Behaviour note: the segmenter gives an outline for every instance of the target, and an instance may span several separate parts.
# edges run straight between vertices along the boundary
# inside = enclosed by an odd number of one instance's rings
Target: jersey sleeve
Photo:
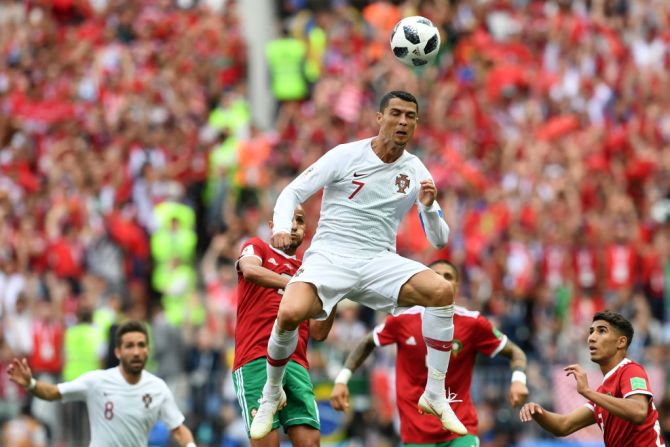
[[[508,342],[508,338],[490,323],[490,321],[483,316],[479,315],[476,320],[478,330],[475,332],[477,335],[477,339],[475,345],[476,350],[481,353],[490,357],[493,357],[501,351]]]
[[[346,151],[340,150],[337,147],[327,152],[313,164],[304,171],[284,188],[277,199],[274,209],[273,220],[273,234],[280,232],[285,232],[290,233],[291,229],[292,220],[295,208],[306,200],[326,185],[337,179],[340,175],[340,170],[342,166],[346,165]]]
[[[167,386],[163,383],[165,398],[160,408],[159,415],[159,419],[166,424],[169,429],[173,430],[178,427],[184,422],[185,418],[175,403],[172,393]]]
[[[58,384],[57,386],[63,402],[81,401],[85,401],[90,389],[94,388],[96,372],[94,371],[83,374],[78,378],[71,381]]]
[[[441,248],[447,244],[450,232],[450,229],[445,219],[439,203],[435,200],[431,206],[427,207],[422,204],[417,196],[416,204],[421,224],[427,239],[435,248]],[[419,181],[429,179],[434,181],[430,173],[425,166],[421,163],[419,173]]]
[[[246,241],[241,248],[240,253],[236,262],[235,265],[236,270],[239,271],[239,261],[243,258],[251,256],[256,258],[263,262],[265,258],[266,254],[266,250],[265,245],[260,239],[254,237]]]
[[[653,396],[653,395],[646,372],[643,367],[636,363],[625,365],[620,377],[620,387],[623,397],[626,398],[632,395],[639,394]]]
[[[384,346],[396,343],[398,338],[399,320],[400,317],[389,315],[384,322],[376,326],[373,331],[373,339],[376,346]]]

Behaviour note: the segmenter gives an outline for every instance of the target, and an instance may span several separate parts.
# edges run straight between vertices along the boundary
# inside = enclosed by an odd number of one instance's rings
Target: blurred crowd
[[[115,365],[109,336],[122,318],[142,318],[151,323],[154,343],[150,369],[168,381],[201,445],[243,445],[245,437],[230,379],[236,299],[235,261],[240,244],[251,235],[267,239],[274,200],[284,185],[327,150],[340,143],[376,134],[374,115],[381,95],[392,88],[412,91],[420,102],[420,122],[413,149],[433,173],[452,236],[448,248],[438,251],[429,246],[414,214],[403,223],[398,240],[399,253],[423,262],[446,256],[459,266],[463,276],[458,303],[483,312],[530,356],[529,381],[532,399],[552,406],[552,366],[575,362],[589,365],[585,332],[595,311],[609,307],[632,319],[636,332],[629,356],[662,373],[657,394],[666,434],[670,433],[670,397],[666,374],[670,363],[670,110],[670,3],[662,0],[534,0],[276,1],[279,37],[267,46],[268,77],[277,106],[272,129],[253,123],[248,94],[246,48],[238,0],[0,0],[0,367],[14,356],[27,356],[35,373],[47,381],[69,380],[88,370]],[[325,441],[350,438],[350,445],[383,446],[397,442],[391,398],[393,352],[383,350],[354,380],[354,413],[343,418],[323,411]],[[4,420],[1,445],[77,445],[81,409],[64,406],[61,413],[30,400],[1,375],[0,380],[0,420]],[[546,434],[518,427],[503,394],[510,375],[504,364],[484,360],[476,378],[483,446],[505,446]],[[322,399],[352,345],[383,316],[350,304],[342,307],[329,339],[310,350],[313,380]],[[387,44],[396,20],[409,15],[426,15],[441,31],[443,48],[433,64],[415,71],[394,60]],[[307,203],[309,233],[313,234],[319,211],[318,196]]]

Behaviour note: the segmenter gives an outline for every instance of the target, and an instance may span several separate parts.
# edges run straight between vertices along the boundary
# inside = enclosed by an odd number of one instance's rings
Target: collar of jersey
[[[603,377],[603,383],[610,377],[621,367],[631,362],[631,360],[627,358],[625,358],[611,370]]]
[[[295,255],[291,256],[288,255],[284,252],[275,248],[270,245],[269,245],[272,250],[277,253],[281,255],[285,258],[297,260],[296,256]]]

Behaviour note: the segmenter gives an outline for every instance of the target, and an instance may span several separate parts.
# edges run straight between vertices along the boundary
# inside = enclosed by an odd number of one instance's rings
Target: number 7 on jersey
[[[348,198],[349,199],[351,200],[362,188],[365,184],[364,182],[356,181],[358,180],[353,180],[352,183],[357,186],[356,188]]]

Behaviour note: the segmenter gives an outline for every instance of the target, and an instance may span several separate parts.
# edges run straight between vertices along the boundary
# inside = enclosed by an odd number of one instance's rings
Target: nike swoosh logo
[[[355,178],[360,177],[366,176],[370,174],[366,173],[356,173],[356,171],[353,175]]]

